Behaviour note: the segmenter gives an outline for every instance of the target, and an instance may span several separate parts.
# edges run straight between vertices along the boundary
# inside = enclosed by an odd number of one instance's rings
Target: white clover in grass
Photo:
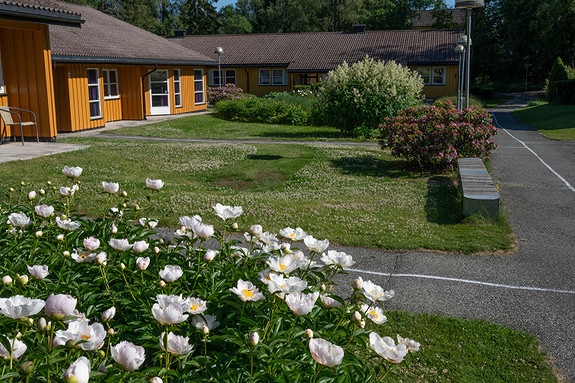
[[[243,208],[240,206],[233,206],[235,207],[220,205],[222,204],[218,203],[213,207],[215,211],[217,216],[224,220],[224,221],[237,218],[242,214],[243,214]]]
[[[36,265],[32,266],[27,266],[29,272],[31,276],[40,280],[42,280],[48,276],[49,274],[48,266],[46,265]]]
[[[295,241],[299,241],[304,239],[307,235],[308,234],[299,227],[295,229],[291,228],[292,227],[289,227],[279,230],[279,234],[285,238],[290,239],[295,242]]]
[[[72,178],[78,178],[82,173],[83,169],[80,167],[74,167],[64,166],[64,168],[62,170],[63,174],[67,177]]]
[[[198,222],[192,226],[192,230],[195,236],[204,240],[208,239],[213,236],[214,232],[214,229],[212,225],[208,225],[203,223],[204,222]]]
[[[149,244],[145,241],[141,240],[143,241],[135,241],[133,244],[133,249],[135,253],[141,253],[145,251],[149,248]]]
[[[344,349],[324,339],[320,338],[312,338],[309,342],[309,349],[313,359],[318,363],[325,366],[329,367],[333,367],[341,364],[344,356]]]
[[[54,208],[55,207],[43,204],[41,205],[35,206],[35,210],[36,214],[44,218],[48,218],[54,214]]]
[[[98,249],[100,245],[100,241],[96,238],[92,236],[89,237],[85,238],[84,237],[83,243],[84,247],[88,250],[90,251],[94,251]]]
[[[330,266],[334,266],[344,268],[350,267],[356,263],[351,256],[343,252],[339,252],[334,250],[330,250],[326,252],[328,253],[323,253],[321,257],[321,261],[325,263],[326,265]]]
[[[189,337],[185,337],[176,335],[171,332],[168,333],[167,338],[167,348],[165,345],[165,332],[163,332],[159,338],[160,347],[164,351],[166,351],[166,347],[169,353],[173,355],[186,355],[193,350],[193,346],[189,344]]]
[[[397,334],[398,344],[402,344],[406,346],[410,352],[418,352],[420,347],[420,343],[408,338],[404,338]]]
[[[63,378],[65,382],[84,383],[88,383],[91,370],[91,363],[86,357],[82,356],[73,362],[65,372]]]
[[[119,183],[110,182],[110,183],[103,181],[102,183],[102,187],[104,190],[104,192],[111,194],[116,194],[119,190]]]
[[[287,278],[283,275],[274,273],[269,273],[269,279],[268,288],[270,293],[280,292],[285,294],[290,293],[297,292],[301,292],[307,288],[307,281],[306,281],[294,276]]]
[[[362,304],[361,307],[361,311],[370,319],[375,323],[378,324],[382,324],[386,322],[388,318],[384,315],[383,310],[379,307],[374,306],[370,306],[366,304]]]
[[[46,299],[45,311],[47,316],[56,319],[62,319],[71,315],[74,311],[78,300],[69,295],[61,294],[56,295],[52,294]]]
[[[78,251],[76,248],[71,254],[72,259],[79,263],[89,263],[94,261],[97,257],[97,253],[93,252],[83,251]]]
[[[150,263],[150,258],[148,257],[138,257],[136,260],[136,265],[139,270],[143,271],[147,269]]]
[[[128,250],[133,247],[132,246],[127,239],[117,239],[113,238],[109,240],[109,245],[114,249],[118,251],[124,251]]]
[[[174,265],[166,265],[163,269],[159,271],[159,275],[164,281],[169,282],[173,282],[180,278],[183,274],[183,272],[180,266]]]
[[[23,295],[15,295],[9,298],[0,298],[0,314],[13,319],[20,319],[29,317],[39,313],[45,305],[45,301],[40,299],[34,299],[22,296]]]
[[[192,325],[198,330],[202,332],[204,328],[208,328],[208,330],[212,330],[218,327],[220,323],[220,322],[216,320],[216,317],[208,314],[204,314],[200,315],[196,315],[192,317]]]
[[[0,357],[6,360],[15,359],[19,358],[26,352],[27,348],[26,344],[18,339],[14,338],[10,339],[4,335],[3,335],[6,339],[9,345],[10,349],[8,349],[0,342]]]
[[[72,231],[77,229],[82,225],[78,222],[77,222],[67,219],[61,219],[60,217],[56,217],[56,222],[59,228],[60,228],[67,231]]]
[[[371,348],[379,355],[390,362],[395,363],[400,363],[408,352],[408,348],[404,344],[400,344],[396,345],[394,341],[391,337],[380,337],[376,332],[371,332],[369,338]]]
[[[362,286],[365,296],[370,300],[374,302],[377,301],[387,301],[393,298],[395,294],[394,290],[386,291],[381,287],[368,280],[369,281],[363,281]]]
[[[318,240],[312,236],[308,235],[304,237],[304,243],[310,251],[312,251],[320,254],[326,250],[329,245],[329,241],[328,239],[322,240]]]
[[[341,303],[338,301],[332,298],[326,294],[322,294],[320,297],[321,300],[323,304],[326,308],[336,308],[341,306]]]
[[[164,182],[160,179],[156,180],[151,180],[153,179],[146,178],[146,187],[151,189],[154,190],[159,190],[164,186]]]
[[[24,228],[30,224],[30,219],[26,214],[22,213],[11,213],[8,217],[8,223],[13,226],[16,227],[23,229]]]
[[[301,316],[309,314],[313,309],[315,303],[319,296],[318,292],[308,294],[296,292],[295,293],[291,293],[286,296],[285,300],[290,308],[296,315]]]
[[[289,254],[282,257],[272,256],[266,261],[270,269],[275,272],[288,274],[295,270],[299,267],[299,263],[290,255]]]
[[[201,314],[208,309],[207,308],[206,302],[198,298],[193,297],[189,297],[185,299],[184,300],[184,310],[191,314],[196,315]]]
[[[60,330],[56,331],[55,335],[59,340],[59,344],[71,342],[86,351],[91,351],[99,349],[103,346],[105,337],[106,337],[107,333],[102,324],[96,323],[90,324],[88,320],[74,320],[69,323],[67,330]]]
[[[238,296],[243,302],[250,301],[257,301],[265,298],[263,294],[259,290],[259,289],[250,282],[239,279],[236,287],[230,288],[229,290]]]
[[[128,341],[123,341],[110,348],[112,357],[124,370],[129,371],[134,371],[140,367],[144,363],[145,359],[145,349],[132,343]]]
[[[179,218],[179,225],[184,227],[188,230],[192,230],[193,226],[197,224],[198,223],[202,222],[202,218],[198,215],[192,216],[194,217],[183,216]]]

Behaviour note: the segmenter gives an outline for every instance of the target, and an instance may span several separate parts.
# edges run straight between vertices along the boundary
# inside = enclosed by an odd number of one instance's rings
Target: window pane
[[[166,94],[168,93],[166,83],[162,82],[158,83],[151,83],[151,89],[153,94]]]
[[[268,70],[260,70],[260,84],[270,84],[270,71]]]
[[[89,69],[88,72],[88,83],[91,84],[97,84],[98,82],[97,70]]]
[[[283,85],[284,83],[284,70],[273,70],[272,73],[272,80],[274,85]]]
[[[197,92],[202,91],[203,93],[203,82],[198,82],[197,80],[194,84],[194,90]]]
[[[203,93],[196,93],[195,96],[195,102],[196,104],[200,104],[204,102]]]
[[[113,83],[117,83],[117,72],[114,70],[108,72],[109,76],[109,82]]]
[[[174,70],[174,81],[179,81],[180,77],[180,71],[178,70]]]
[[[180,94],[176,94],[175,97],[175,102],[176,106],[181,106],[181,96]]]
[[[175,82],[174,85],[174,92],[176,93],[180,93],[180,84],[179,82]]]
[[[118,93],[118,88],[116,83],[114,83],[110,85],[110,96],[118,96],[119,92]]]
[[[98,87],[96,86],[89,86],[88,90],[89,94],[89,100],[91,101],[95,101],[99,100]]]
[[[167,79],[167,71],[165,71],[161,70],[163,71],[158,71],[154,72],[150,75],[151,77],[151,81],[166,81]]]
[[[93,117],[99,117],[100,115],[100,107],[99,102],[92,102],[94,103],[90,103],[90,116]]]
[[[159,96],[152,96],[152,105],[153,107],[157,107],[168,106],[168,96],[161,95]]]
[[[104,96],[107,97],[111,96],[110,91],[109,93],[109,89],[110,87],[105,84],[104,87]]]
[[[203,80],[203,71],[199,70],[194,70],[194,79],[197,80]]]
[[[225,80],[227,84],[236,84],[236,71],[234,70],[227,70],[225,73]]]

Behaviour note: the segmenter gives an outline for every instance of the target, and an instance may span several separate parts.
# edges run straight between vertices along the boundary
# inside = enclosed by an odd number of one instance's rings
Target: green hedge
[[[272,123],[292,125],[307,125],[310,118],[310,113],[303,110],[300,105],[293,104],[278,100],[262,98],[250,98],[246,99],[237,99],[217,102],[216,109],[221,117],[228,119],[249,122],[268,123]]]
[[[555,95],[553,103],[558,104],[575,104],[575,78],[570,80],[563,80],[554,82],[555,91]]]

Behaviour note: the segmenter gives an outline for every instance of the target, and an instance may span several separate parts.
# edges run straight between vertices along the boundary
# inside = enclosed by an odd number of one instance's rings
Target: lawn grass
[[[547,354],[539,350],[539,343],[535,336],[481,320],[469,320],[450,318],[422,313],[411,313],[391,311],[385,313],[390,321],[372,329],[378,333],[395,338],[395,333],[422,343],[418,353],[409,353],[402,363],[392,368],[384,382],[523,382],[557,382],[552,369],[546,362]],[[377,364],[379,360],[373,353],[366,353],[365,357],[371,359],[373,364]]]
[[[470,97],[470,106],[476,106],[488,109],[493,108],[510,100],[512,97],[507,96],[500,94],[495,94],[494,98],[490,99],[486,99],[482,98],[472,95]],[[455,104],[457,104],[457,95],[451,95],[440,98],[440,100],[444,100],[449,99]]]
[[[25,191],[46,187],[45,180],[60,186],[62,179],[61,169],[64,165],[84,167],[77,209],[92,216],[102,215],[107,197],[81,199],[82,190],[87,190],[87,196],[101,192],[101,181],[119,182],[122,190],[127,190],[130,200],[145,209],[137,215],[159,218],[160,224],[175,227],[180,216],[199,214],[210,224],[220,224],[211,207],[218,203],[243,206],[245,212],[239,221],[240,230],[246,231],[253,223],[261,224],[265,230],[276,232],[287,226],[303,228],[316,237],[344,245],[386,249],[428,249],[466,253],[489,252],[512,249],[510,225],[503,219],[498,222],[462,217],[459,195],[454,184],[454,174],[431,176],[410,171],[405,164],[375,146],[364,147],[323,144],[307,145],[283,144],[209,144],[136,142],[90,138],[72,138],[61,141],[91,145],[88,149],[20,162],[0,165],[2,176],[0,186],[5,190],[23,180],[27,184]],[[165,180],[166,184],[154,201],[154,210],[147,211],[146,192],[142,186],[146,177]]]
[[[107,131],[106,133],[127,135],[160,137],[169,138],[212,139],[251,140],[290,140],[307,141],[314,140],[325,141],[334,140],[359,141],[345,135],[339,130],[332,127],[299,126],[272,124],[238,122],[218,118],[216,113],[197,115],[139,126],[129,127]]]
[[[537,105],[514,111],[513,114],[522,122],[530,126],[539,130],[545,137],[556,140],[575,141],[575,105],[556,105],[545,102],[537,102]]]

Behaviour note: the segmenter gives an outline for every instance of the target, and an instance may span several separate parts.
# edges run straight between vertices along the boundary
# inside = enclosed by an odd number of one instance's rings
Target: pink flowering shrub
[[[453,167],[457,158],[464,157],[478,157],[483,159],[488,158],[497,145],[491,138],[497,132],[497,128],[491,124],[491,118],[486,110],[475,107],[463,110],[457,109],[450,100],[445,101],[438,101],[432,106],[404,109],[394,118],[386,118],[384,123],[380,126],[382,134],[380,144],[382,148],[389,147],[393,155],[417,164],[421,169],[435,171]]]
[[[245,96],[241,88],[234,84],[227,84],[220,87],[208,87],[207,92],[208,97],[208,101],[211,105],[215,105],[218,101],[225,100],[243,99]]]

